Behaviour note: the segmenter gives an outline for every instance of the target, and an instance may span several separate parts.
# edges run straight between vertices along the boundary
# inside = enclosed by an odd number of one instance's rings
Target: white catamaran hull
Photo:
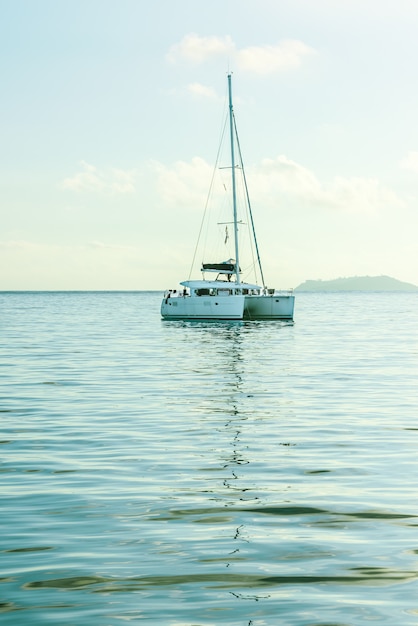
[[[266,320],[275,319],[292,320],[294,312],[294,303],[295,297],[291,294],[280,294],[266,295],[250,295],[245,297],[244,314],[244,319],[251,320]]]
[[[225,297],[209,296],[191,296],[187,295],[183,296],[164,298],[161,305],[161,315],[164,319],[177,320],[242,320],[243,316],[245,296],[241,295],[233,295]]]

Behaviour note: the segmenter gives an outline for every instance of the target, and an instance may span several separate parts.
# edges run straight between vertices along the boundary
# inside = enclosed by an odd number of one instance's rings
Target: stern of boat
[[[244,314],[244,319],[251,320],[293,320],[295,296],[290,293],[281,293],[257,295],[249,295],[245,297]]]

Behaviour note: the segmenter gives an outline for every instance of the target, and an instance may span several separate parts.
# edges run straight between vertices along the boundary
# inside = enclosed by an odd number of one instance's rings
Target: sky
[[[215,161],[224,113],[228,73],[232,71],[234,105],[263,266],[268,285],[283,288],[296,287],[305,280],[384,274],[418,285],[418,7],[417,0],[154,0],[1,0],[0,41],[0,290],[163,290],[188,277]]]

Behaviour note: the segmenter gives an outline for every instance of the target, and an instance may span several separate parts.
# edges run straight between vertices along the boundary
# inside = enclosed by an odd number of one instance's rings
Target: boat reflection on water
[[[250,391],[247,383],[248,375],[257,365],[252,358],[253,346],[259,342],[268,323],[227,322],[220,323],[188,322],[184,326],[187,331],[188,339],[193,345],[193,370],[196,377],[203,381],[197,406],[193,407],[199,423],[200,454],[203,458],[199,477],[201,505],[195,512],[195,520],[204,523],[207,541],[212,545],[210,556],[202,556],[202,562],[207,566],[212,566],[211,574],[222,588],[236,599],[259,600],[268,598],[269,594],[258,583],[258,576],[254,576],[254,555],[257,551],[252,534],[251,520],[262,507],[265,486],[258,484],[257,473],[260,464],[259,451],[252,448],[253,435],[262,421],[271,420],[272,415],[263,415],[257,407],[264,383],[260,380],[260,388]]]

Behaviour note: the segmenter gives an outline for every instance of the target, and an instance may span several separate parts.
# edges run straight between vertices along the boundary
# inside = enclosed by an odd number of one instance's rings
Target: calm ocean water
[[[418,622],[418,294],[297,294],[294,325],[274,322],[226,323],[162,322],[159,316],[159,293],[0,293],[1,483],[0,543],[1,561],[1,625],[115,626],[126,623],[177,626],[355,626],[373,623],[408,626]]]

